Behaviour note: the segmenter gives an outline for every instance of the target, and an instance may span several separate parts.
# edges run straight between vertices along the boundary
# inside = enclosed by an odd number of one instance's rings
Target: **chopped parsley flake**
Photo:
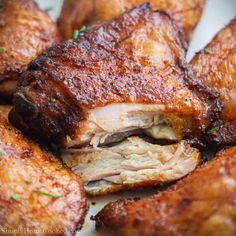
[[[0,156],[1,158],[4,154],[2,150],[0,150]]]
[[[13,194],[11,197],[12,199],[16,201],[20,199],[20,196],[17,194]]]
[[[220,128],[218,127],[214,127],[207,131],[207,134],[210,135],[215,132],[218,131],[219,131]]]
[[[1,54],[4,50],[1,46],[0,48],[0,52]]]
[[[208,48],[204,48],[204,54],[205,54],[207,55],[211,53],[209,49]]]
[[[74,30],[73,34],[73,38],[74,40],[78,39],[78,37],[86,31],[86,26],[83,26],[79,29]]]
[[[36,193],[47,196],[55,198],[59,198],[62,196],[58,194],[49,193],[39,190],[34,190]]]

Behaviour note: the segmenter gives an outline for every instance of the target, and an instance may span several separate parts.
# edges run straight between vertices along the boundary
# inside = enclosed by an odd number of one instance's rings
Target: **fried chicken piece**
[[[218,92],[222,101],[224,104],[224,108],[221,114],[220,120],[214,123],[211,128],[208,132],[206,136],[206,140],[210,143],[217,146],[236,145],[236,94],[236,31],[236,18],[228,25],[218,33],[210,43],[192,59],[191,64],[194,71],[198,79],[211,88],[216,92]]]
[[[126,153],[130,147],[133,162],[142,162],[143,157],[148,160],[147,154],[137,156],[137,145],[143,153],[147,148],[151,156],[150,165],[152,169],[142,181],[142,171],[129,173],[134,175],[133,180],[129,186],[145,185],[149,182],[155,183],[172,181],[183,176],[195,168],[199,160],[199,153],[184,142],[167,148],[149,144],[161,140],[174,143],[185,138],[200,137],[203,133],[220,107],[216,96],[194,78],[185,60],[186,44],[179,29],[167,14],[161,11],[153,12],[148,4],[144,4],[103,25],[90,29],[75,41],[69,41],[51,48],[32,62],[20,80],[14,100],[15,107],[10,116],[11,121],[26,132],[48,139],[60,146],[64,153],[69,153],[62,158],[68,164],[72,159],[76,174],[83,175],[82,160],[104,157],[104,152],[109,152],[108,174],[110,178],[114,176],[113,164],[114,154],[123,175],[123,162],[121,158],[117,157],[120,147],[124,145]],[[115,180],[103,183],[104,172],[93,179],[84,179],[85,183],[89,183],[89,191],[101,193],[127,187],[125,181],[119,183]],[[153,140],[128,139],[125,143],[126,137],[135,136],[147,136]],[[163,172],[162,167],[168,169],[175,168],[180,170],[177,175],[175,170],[169,175]],[[190,154],[177,154],[182,148],[182,144]],[[100,169],[100,162],[94,161],[95,169]],[[90,162],[85,167],[86,172],[92,167]],[[160,149],[167,152],[165,155],[160,154]],[[92,180],[99,180],[91,186]],[[164,159],[162,165],[156,164]],[[170,157],[170,163],[165,162]],[[177,161],[176,166],[172,159]],[[135,163],[132,168],[137,168]],[[75,149],[79,150],[73,154]],[[159,176],[162,172],[163,178]]]
[[[45,11],[40,10],[36,3],[31,0],[2,0],[0,8],[0,96],[4,98],[10,98],[15,91],[16,83],[22,72],[26,70],[27,64],[33,60],[47,48],[59,41],[59,34],[56,26]]]
[[[90,146],[96,147],[120,141],[129,136],[143,133],[155,139],[162,139],[172,141],[179,141],[186,137],[199,137],[204,133],[205,129],[220,109],[220,104],[213,93],[194,78],[185,60],[186,50],[186,45],[178,28],[166,13],[161,11],[155,12],[151,11],[149,4],[144,4],[99,27],[90,29],[75,41],[69,41],[55,46],[46,51],[31,63],[19,82],[14,101],[15,106],[10,116],[12,122],[24,130],[49,139],[53,142],[67,148],[74,148]]]
[[[129,137],[126,141],[114,146],[106,148],[101,148],[95,151],[89,151],[85,152],[78,149],[71,150],[62,155],[64,162],[71,168],[73,172],[81,176],[83,182],[84,182],[86,192],[91,195],[99,195],[118,191],[123,189],[155,185],[159,183],[167,183],[179,179],[195,169],[200,161],[200,154],[198,150],[189,146],[185,141],[175,144],[163,146],[151,144],[138,137]]]
[[[144,0],[76,0],[78,1],[70,0],[65,0],[62,9],[61,14],[58,20],[58,25],[61,32],[65,40],[71,38],[74,30],[80,28],[84,25],[98,24],[104,21],[110,20],[128,10],[147,1]],[[205,2],[205,0],[152,0],[148,1],[151,2],[154,10],[161,9],[167,11],[177,22],[183,29],[188,39],[192,39],[191,38],[192,33],[200,18]]]
[[[236,147],[219,152],[216,157],[203,165],[173,186],[166,190],[152,197],[136,201],[121,199],[116,202],[110,203],[95,216],[97,230],[102,232],[107,231],[111,234],[126,236],[172,236],[183,235],[188,236],[225,235],[236,236]]]
[[[28,140],[17,130],[8,123],[2,114],[6,112],[6,107],[0,107],[0,201],[0,234],[9,235],[23,235],[73,235],[76,230],[81,228],[87,210],[87,206],[83,187],[80,178],[66,168],[50,153],[41,149],[38,145]]]

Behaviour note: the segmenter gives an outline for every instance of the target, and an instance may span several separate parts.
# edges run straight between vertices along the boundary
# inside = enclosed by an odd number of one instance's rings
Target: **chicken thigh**
[[[80,178],[74,174],[60,163],[54,156],[23,136],[20,132],[10,125],[5,118],[8,108],[6,107],[0,107],[0,201],[0,234],[3,235],[63,235],[74,235],[75,231],[82,227],[87,209],[87,207],[84,190]]]
[[[61,32],[65,40],[71,38],[74,30],[81,28],[83,25],[92,24],[98,24],[104,21],[110,20],[128,10],[142,3],[147,2],[144,0],[76,0],[65,0],[62,9],[61,14],[58,21],[58,25]],[[188,39],[190,39],[193,31],[199,20],[206,0],[151,0],[149,1],[152,5],[154,10],[165,10],[177,21],[178,25],[182,27]]]
[[[49,17],[47,13],[41,10],[33,0],[2,0],[0,6],[0,98],[11,98],[15,90],[17,81],[23,71],[25,71],[28,63],[39,55],[47,48],[59,41],[59,34],[55,25]]]
[[[21,129],[30,134],[41,137],[57,144],[66,153],[71,154],[77,163],[73,162],[73,169],[82,170],[80,161],[84,156],[85,161],[97,155],[102,155],[105,148],[111,155],[110,160],[120,151],[113,147],[123,141],[122,146],[131,147],[133,154],[138,154],[136,148],[138,139],[130,139],[126,142],[127,137],[134,136],[147,137],[152,140],[138,141],[138,147],[149,149],[155,163],[175,157],[175,151],[182,150],[182,146],[186,147],[187,154],[180,151],[180,155],[176,155],[180,159],[176,163],[179,174],[174,173],[167,178],[156,177],[156,179],[150,176],[142,181],[149,182],[165,182],[181,177],[195,168],[199,161],[199,153],[185,143],[169,147],[166,155],[158,154],[162,146],[149,145],[149,141],[155,144],[157,140],[163,140],[169,143],[178,142],[185,138],[199,138],[204,133],[206,128],[216,117],[221,108],[217,96],[195,79],[185,59],[186,51],[186,43],[183,38],[181,31],[168,14],[162,11],[153,12],[148,4],[144,4],[127,12],[106,24],[91,28],[81,34],[77,41],[69,41],[53,47],[45,52],[30,64],[27,71],[21,78],[14,99],[14,108],[10,116],[10,120]],[[163,161],[163,165],[151,164],[155,176],[159,176],[158,171],[162,168],[175,168],[175,163]],[[142,182],[137,176],[139,172],[133,172],[135,181],[131,185],[138,185]],[[180,160],[189,157],[187,170],[182,171],[185,163]],[[69,155],[64,155],[63,159],[67,164],[72,161],[67,161]],[[122,156],[118,161],[121,165],[126,157]],[[74,153],[82,153],[78,159]],[[143,155],[136,155],[136,159],[142,158]],[[115,173],[111,171],[110,178]],[[79,170],[75,173],[82,175]],[[115,168],[111,164],[108,168]],[[117,181],[110,181],[114,185]],[[75,148],[79,152],[74,152]]]
[[[55,46],[46,51],[29,65],[28,69],[21,77],[14,99],[14,108],[10,116],[13,123],[32,134],[40,135],[66,148],[70,148],[90,146],[96,147],[123,140],[125,137],[142,133],[156,139],[162,139],[172,141],[178,141],[187,137],[199,137],[204,133],[206,128],[217,115],[221,107],[216,95],[195,79],[185,60],[186,50],[186,44],[179,29],[166,13],[159,11],[155,12],[151,11],[149,4],[144,4],[103,25],[90,29],[84,33],[75,41],[69,41]]]
[[[191,60],[191,65],[198,79],[214,91],[219,93],[224,106],[224,108],[220,116],[220,119],[215,122],[207,132],[206,139],[208,143],[219,146],[234,145],[236,144],[236,71],[236,19],[218,33],[210,43]]]

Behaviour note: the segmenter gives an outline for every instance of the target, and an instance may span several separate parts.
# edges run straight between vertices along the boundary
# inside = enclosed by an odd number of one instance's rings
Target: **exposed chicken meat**
[[[64,39],[68,39],[72,37],[73,30],[81,28],[84,24],[97,24],[103,22],[101,21],[109,20],[138,5],[147,1],[143,0],[76,0],[64,0],[62,11],[58,21],[58,24]],[[205,0],[148,0],[152,5],[154,10],[164,10],[168,12],[177,22],[183,29],[189,39],[190,39],[193,31],[200,18],[205,2]]]
[[[156,139],[164,139],[172,141],[176,141],[181,140],[181,135],[177,135],[182,131],[177,127],[171,127],[171,118],[179,119],[171,114],[165,114],[165,105],[143,104],[136,104],[124,103],[122,104],[113,104],[102,107],[95,108],[90,110],[85,121],[81,125],[82,129],[78,130],[78,133],[76,141],[71,140],[68,136],[67,143],[67,147],[71,147],[83,144],[89,144],[95,147],[109,143],[121,141],[126,137],[136,134],[140,134],[144,133]]]
[[[84,150],[77,149],[68,151],[63,155],[63,159],[66,164],[71,167],[72,171],[80,176],[85,184],[85,188],[88,193],[93,195],[102,194],[109,192],[113,192],[121,189],[169,182],[180,178],[194,170],[199,163],[200,159],[200,154],[196,149],[192,148],[184,141],[177,144],[162,146],[149,143],[138,137],[132,137],[121,143],[112,147],[106,148],[99,148],[96,150]]]
[[[46,12],[42,11],[33,0],[1,0],[0,7],[0,97],[9,98],[12,96],[15,91],[17,81],[22,73],[22,72],[26,70],[28,64],[46,49],[59,41],[59,34],[56,26]]]
[[[182,235],[187,236],[203,236],[212,235],[216,236],[227,235],[231,236],[236,235],[236,146],[219,153],[214,159],[203,165],[173,186],[166,190],[152,197],[136,201],[121,199],[114,203],[110,203],[95,217],[97,230],[102,231],[109,231],[109,235],[136,236],[178,236]]]
[[[199,137],[204,133],[205,129],[220,109],[216,96],[194,78],[185,60],[186,50],[186,44],[179,29],[167,14],[161,11],[155,12],[151,11],[149,4],[145,4],[130,11],[103,25],[90,29],[75,41],[69,41],[51,48],[45,52],[30,64],[28,70],[21,77],[14,100],[15,107],[10,116],[12,122],[22,129],[29,133],[46,138],[65,147],[99,146],[119,141],[128,136],[141,133],[146,134],[157,139],[165,139],[171,141],[178,141],[184,138]]]
[[[0,235],[15,235],[19,236],[26,235],[43,235],[48,236],[63,235],[74,236],[74,232],[82,227],[87,209],[87,207],[84,190],[80,178],[74,174],[60,163],[54,156],[23,136],[22,134],[8,123],[4,117],[7,111],[7,107],[0,107],[0,202]]]
[[[214,123],[207,133],[206,139],[209,143],[220,146],[232,145],[236,144],[236,71],[236,19],[218,33],[210,43],[192,59],[191,64],[194,71],[199,80],[200,80],[205,84],[213,89],[213,91],[218,92],[222,101],[224,104],[224,108],[218,121]]]

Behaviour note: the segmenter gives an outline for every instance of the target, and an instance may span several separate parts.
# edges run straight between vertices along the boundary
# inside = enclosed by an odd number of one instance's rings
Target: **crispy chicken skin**
[[[10,98],[15,90],[17,80],[24,70],[25,71],[28,63],[50,46],[59,41],[59,34],[56,26],[49,17],[47,13],[39,9],[39,8],[35,2],[31,0],[2,0],[0,8],[0,46],[1,50],[0,55],[0,96],[6,98]]]
[[[74,30],[79,28],[84,25],[90,24],[96,24],[103,21],[110,20],[128,10],[142,3],[146,2],[145,0],[76,0],[65,0],[62,9],[61,14],[58,20],[58,25],[61,32],[65,40],[71,38]],[[187,38],[190,39],[193,31],[200,18],[205,2],[205,0],[151,0],[147,2],[150,2],[151,2],[154,10],[161,9],[167,11],[177,22],[183,29],[186,34]]]
[[[104,232],[109,231],[111,235],[134,236],[175,236],[179,235],[192,236],[201,236],[212,235],[216,236],[225,235],[236,236],[236,146],[235,147],[222,151],[212,160],[203,165],[173,186],[166,190],[150,198],[143,199],[138,201],[121,199],[116,202],[110,203],[101,211],[95,217],[97,230]]]
[[[121,190],[167,183],[181,178],[196,168],[200,161],[200,154],[198,150],[191,147],[185,140],[176,144],[162,146],[149,143],[138,137],[131,137],[121,143],[111,147],[100,148],[95,151],[82,151],[78,149],[68,151],[62,155],[63,161],[71,168],[73,172],[81,176],[81,178],[84,183],[86,192],[91,195],[100,195]]]
[[[46,138],[67,148],[90,146],[96,147],[123,140],[127,136],[142,132],[153,138],[177,141],[187,137],[200,137],[221,108],[217,96],[195,79],[185,60],[186,50],[186,44],[179,29],[167,14],[161,11],[153,12],[148,4],[143,4],[105,24],[91,29],[79,37],[78,41],[69,41],[53,47],[46,51],[30,64],[27,70],[20,79],[14,101],[15,106],[10,115],[11,121],[20,128],[31,134]]]
[[[210,43],[192,59],[191,64],[194,71],[199,80],[200,80],[214,91],[219,93],[221,99],[224,104],[224,108],[221,114],[221,119],[213,124],[211,129],[206,137],[207,141],[212,144],[221,146],[230,145],[235,145],[236,143],[236,81],[235,83],[236,77],[236,18],[228,25],[218,33]]]
[[[7,235],[73,235],[76,230],[81,228],[87,210],[87,206],[83,187],[80,178],[66,168],[51,154],[43,150],[36,144],[28,140],[17,130],[8,123],[4,117],[7,107],[0,107],[0,153],[1,151],[0,161],[0,235]]]

